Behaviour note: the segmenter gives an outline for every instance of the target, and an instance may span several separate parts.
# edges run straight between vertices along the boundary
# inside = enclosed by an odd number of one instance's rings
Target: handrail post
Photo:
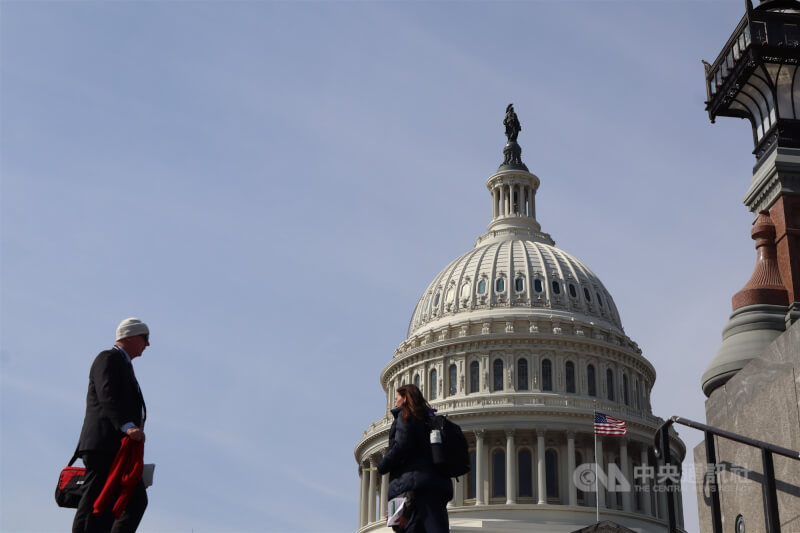
[[[675,502],[671,488],[673,483],[670,475],[665,476],[669,529],[669,533],[677,533],[677,528],[675,508]],[[661,449],[663,456],[663,463],[665,467],[669,466],[671,463],[671,453],[669,439],[669,426],[664,425],[667,427],[662,426],[661,439]]]
[[[763,492],[765,514],[767,530],[767,533],[781,533],[777,496],[777,493],[772,453],[762,447],[762,459],[764,475]]]
[[[712,521],[712,528],[714,533],[722,533],[722,524],[719,486],[717,472],[717,464],[714,437],[709,431],[704,431],[706,452],[707,468],[713,469],[710,473],[707,469],[705,479],[709,481],[709,488],[711,499]]]

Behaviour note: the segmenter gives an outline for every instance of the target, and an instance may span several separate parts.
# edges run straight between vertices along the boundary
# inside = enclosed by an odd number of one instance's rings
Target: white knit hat
[[[116,340],[120,340],[125,338],[132,337],[139,335],[149,335],[149,329],[147,325],[139,319],[131,317],[124,320],[120,323],[116,331]]]

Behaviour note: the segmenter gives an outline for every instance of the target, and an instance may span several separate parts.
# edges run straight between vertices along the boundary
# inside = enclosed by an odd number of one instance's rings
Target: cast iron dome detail
[[[594,520],[594,494],[579,492],[570,472],[594,456],[592,433],[595,410],[609,413],[628,422],[626,439],[601,439],[599,452],[604,470],[617,460],[631,480],[634,465],[654,465],[650,450],[653,432],[663,422],[651,413],[650,395],[656,376],[655,369],[625,332],[612,297],[598,277],[578,259],[558,248],[536,219],[535,195],[541,181],[521,161],[517,136],[522,129],[511,105],[506,109],[504,162],[486,183],[491,199],[491,219],[486,233],[477,238],[474,247],[447,265],[424,290],[413,312],[406,336],[379,375],[386,397],[383,416],[367,428],[354,449],[360,477],[359,533],[385,530],[385,496],[389,478],[378,476],[370,465],[386,451],[395,391],[403,384],[416,383],[433,406],[459,424],[467,436],[474,463],[473,471],[454,485],[455,498],[448,506],[451,533],[465,533],[478,527],[489,533],[503,533],[536,527],[549,531],[571,531]],[[666,494],[618,498],[601,491],[602,514],[638,530],[665,531]],[[672,446],[677,458],[685,456],[684,444],[673,434]]]

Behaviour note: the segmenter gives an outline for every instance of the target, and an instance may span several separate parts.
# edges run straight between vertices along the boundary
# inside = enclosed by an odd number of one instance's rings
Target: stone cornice
[[[758,168],[754,173],[750,186],[743,200],[744,204],[755,214],[770,207],[781,194],[792,193],[796,194],[800,193],[800,149],[777,147]]]

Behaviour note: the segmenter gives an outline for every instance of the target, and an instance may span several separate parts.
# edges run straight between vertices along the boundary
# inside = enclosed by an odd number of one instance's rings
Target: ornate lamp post
[[[751,122],[756,161],[750,186],[743,200],[755,218],[753,234],[759,252],[755,270],[749,282],[733,298],[733,313],[723,332],[723,343],[702,378],[702,388],[708,397],[800,317],[800,0],[765,0],[754,8],[751,0],[746,0],[746,12],[713,64],[705,63],[707,96],[706,109],[712,122],[719,116],[746,118]]]
[[[768,210],[777,231],[775,240],[781,277],[789,293],[790,311],[787,322],[794,322],[800,315],[800,0],[766,0],[754,8],[751,0],[746,0],[746,12],[713,64],[705,63],[707,96],[706,109],[712,122],[719,116],[747,118],[751,122],[756,161],[751,185],[743,200],[756,218],[761,211]]]

